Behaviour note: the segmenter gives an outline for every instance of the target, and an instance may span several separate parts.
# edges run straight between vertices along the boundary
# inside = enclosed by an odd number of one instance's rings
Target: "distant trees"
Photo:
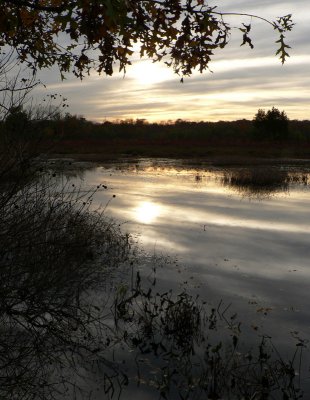
[[[265,138],[270,138],[278,140],[281,139],[286,139],[288,136],[288,129],[289,119],[284,111],[281,111],[273,106],[272,108],[266,112],[262,109],[259,109],[255,116],[253,120],[253,124],[256,129],[255,133],[258,137]]]

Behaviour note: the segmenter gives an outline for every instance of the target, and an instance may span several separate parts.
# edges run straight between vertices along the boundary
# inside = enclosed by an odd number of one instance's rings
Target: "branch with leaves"
[[[154,61],[164,60],[179,76],[190,76],[196,68],[201,72],[207,70],[214,52],[225,47],[230,39],[232,28],[227,20],[230,15],[259,19],[272,26],[280,37],[277,41],[280,45],[277,53],[283,63],[288,55],[287,51],[289,47],[285,41],[285,33],[291,30],[293,26],[291,14],[271,21],[260,16],[241,13],[227,13],[219,11],[217,7],[209,6],[205,0],[150,0],[98,0],[94,1],[76,0],[68,2],[64,0],[5,0],[0,3],[0,49],[13,49],[17,52],[19,60],[25,63],[35,71],[38,69],[58,65],[62,78],[71,70],[79,79],[92,70],[109,75],[113,74],[115,66],[121,71],[126,71],[126,67],[131,64],[134,45],[140,44],[140,56],[146,56]],[[242,44],[253,46],[250,35],[251,25],[240,24],[240,29],[243,35]]]

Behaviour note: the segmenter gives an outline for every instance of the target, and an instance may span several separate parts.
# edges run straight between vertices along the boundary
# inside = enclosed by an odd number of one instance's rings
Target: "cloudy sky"
[[[292,32],[287,35],[288,41],[291,46],[289,59],[283,67],[275,54],[277,47],[277,36],[271,27],[264,23],[245,17],[237,19],[226,19],[234,25],[252,22],[252,38],[255,46],[253,50],[246,46],[239,47],[242,40],[240,31],[234,30],[229,45],[216,53],[209,68],[214,72],[196,73],[181,84],[180,79],[164,64],[152,63],[148,60],[137,60],[128,70],[126,76],[117,73],[112,77],[92,75],[81,82],[76,78],[68,76],[62,83],[57,71],[42,71],[41,78],[47,85],[46,92],[60,93],[68,98],[70,113],[81,115],[93,121],[98,121],[133,118],[144,118],[150,121],[174,120],[180,118],[187,120],[207,120],[211,121],[247,118],[251,119],[259,107],[267,109],[274,106],[285,110],[291,119],[310,119],[310,0],[304,0],[249,0],[222,0],[217,2],[212,0],[212,4],[217,4],[220,11],[235,11],[245,13],[253,13],[272,20],[277,17],[291,13],[296,24]]]

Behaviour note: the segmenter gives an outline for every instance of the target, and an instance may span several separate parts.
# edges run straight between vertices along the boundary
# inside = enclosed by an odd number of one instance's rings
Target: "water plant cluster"
[[[309,173],[300,171],[291,172],[278,166],[254,166],[246,168],[232,168],[225,170],[221,180],[223,185],[231,188],[243,195],[248,197],[263,198],[268,197],[276,193],[289,192],[290,185],[297,184],[305,186],[309,186]]]
[[[189,293],[186,289],[177,294],[170,291],[163,293],[157,291],[155,278],[151,286],[141,279],[139,272],[132,287],[123,289],[118,295],[115,311],[115,317],[118,326],[122,323],[123,341],[134,353],[136,379],[138,386],[146,385],[156,390],[161,399],[263,399],[302,399],[303,395],[298,376],[302,353],[307,342],[296,337],[296,347],[289,360],[282,358],[273,342],[271,337],[264,335],[256,338],[256,345],[252,349],[245,344],[241,324],[233,313],[228,312],[229,308],[221,303],[215,308]]]

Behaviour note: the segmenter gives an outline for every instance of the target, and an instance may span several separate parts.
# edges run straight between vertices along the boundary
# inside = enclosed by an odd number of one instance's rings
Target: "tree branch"
[[[21,6],[28,7],[33,10],[51,12],[60,13],[68,8],[68,4],[65,3],[60,6],[47,6],[41,5],[37,2],[33,2],[25,0],[6,0],[5,2],[13,6]],[[70,4],[70,8],[72,8],[76,6],[76,2],[71,1]]]

